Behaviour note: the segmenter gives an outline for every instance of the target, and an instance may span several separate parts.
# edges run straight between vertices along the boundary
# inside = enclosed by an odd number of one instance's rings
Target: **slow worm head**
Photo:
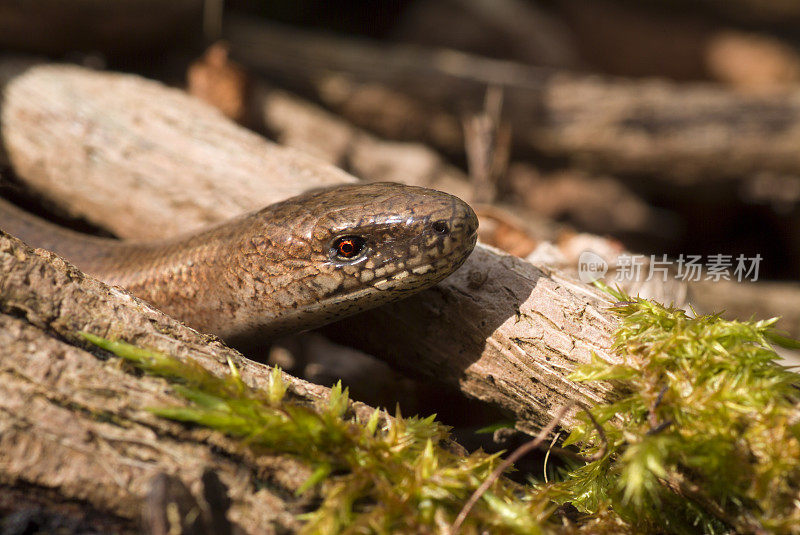
[[[107,282],[128,288],[131,292],[198,329],[214,333],[231,342],[243,342],[314,327],[411,294],[437,283],[462,265],[474,247],[478,222],[473,210],[460,199],[435,190],[389,183],[336,186],[312,191],[196,233],[156,242],[125,242],[86,236],[48,224],[4,202],[0,203],[0,228],[34,246],[49,249],[65,257],[85,272]]]

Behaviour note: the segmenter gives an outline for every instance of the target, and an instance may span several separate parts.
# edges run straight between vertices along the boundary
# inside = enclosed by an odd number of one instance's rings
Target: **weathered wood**
[[[173,232],[184,221],[213,221],[225,218],[219,209],[203,206],[203,196],[212,190],[218,204],[242,210],[275,201],[275,193],[263,184],[276,182],[289,187],[303,188],[300,177],[353,178],[317,160],[272,146],[237,127],[188,96],[141,78],[111,73],[97,73],[74,67],[36,67],[8,83],[3,108],[2,137],[19,176],[39,186],[54,185],[52,194],[75,212],[87,187],[80,180],[103,169],[103,178],[129,173],[147,184],[148,194],[126,192],[134,184],[96,187],[91,192],[92,204],[127,221],[115,223],[114,230],[124,236],[139,236],[145,227],[151,236]],[[589,361],[593,352],[601,358],[613,360],[609,350],[614,323],[609,298],[588,287],[481,245],[454,277],[406,302],[368,313],[332,327],[346,343],[366,350],[390,363],[431,375],[438,380],[458,385],[466,393],[497,404],[520,419],[519,427],[529,431],[549,420],[566,400],[597,402],[609,392],[604,386],[572,384],[564,378],[576,364]],[[204,178],[198,167],[225,152],[225,170],[212,166]],[[136,100],[136,117],[154,118],[141,123],[131,119],[131,96],[147,94],[149,98]],[[55,155],[86,154],[87,144],[91,149],[92,158],[71,156],[68,167]],[[120,147],[132,147],[131,161],[120,162]],[[174,187],[175,180],[185,180],[191,174],[195,183],[181,182],[190,192]],[[125,209],[134,193],[139,197],[134,209]],[[252,165],[254,161],[262,161],[270,176]],[[201,200],[194,203],[191,193],[200,190]],[[214,133],[225,133],[228,137],[220,140]],[[294,165],[282,165],[290,156]],[[212,146],[212,138],[223,146]]]
[[[162,471],[174,475],[195,491],[202,472],[212,469],[227,487],[233,503],[229,517],[247,533],[282,533],[300,526],[295,515],[312,507],[313,496],[296,497],[295,492],[311,472],[302,464],[279,454],[255,457],[237,443],[209,430],[193,429],[153,416],[146,407],[182,404],[164,380],[132,373],[116,359],[103,358],[102,351],[88,348],[77,332],[84,331],[111,338],[119,338],[185,359],[190,357],[217,374],[228,373],[226,358],[236,363],[248,385],[266,384],[270,370],[265,366],[252,362],[208,336],[195,332],[128,294],[87,277],[52,253],[32,250],[14,238],[0,233],[0,381],[0,483],[12,487],[30,485],[57,490],[61,498],[85,502],[100,510],[135,522],[153,477]],[[283,374],[293,399],[314,404],[327,397],[328,389]],[[356,402],[352,410],[366,418],[373,410]]]
[[[116,76],[68,65],[46,65],[11,60],[0,63],[0,85],[4,85],[0,114],[2,143],[17,174],[32,186],[48,192],[53,202],[74,216],[79,216],[122,237],[144,239],[184,232],[258,208],[314,187],[355,181],[353,177],[333,167],[315,168],[315,159],[300,152],[278,146],[244,128],[223,119],[218,111],[177,90],[133,76]],[[173,209],[182,206],[180,219],[173,217]],[[139,208],[149,206],[147,214]]]
[[[357,177],[370,182],[391,181],[432,188],[453,194],[468,202],[473,200],[473,189],[464,173],[446,161],[433,150],[420,143],[389,141],[383,140],[290,93],[270,86],[260,81],[254,81],[251,106],[255,121],[274,136],[280,144],[297,149],[350,172]]]
[[[406,299],[336,323],[323,329],[326,334],[341,343],[348,343],[379,357],[400,369],[418,376],[427,376],[456,386],[469,395],[496,405],[518,418],[517,428],[531,433],[544,425],[569,400],[595,404],[608,399],[611,388],[569,381],[565,378],[576,366],[590,361],[593,354],[610,361],[615,359],[609,353],[612,333],[616,323],[607,309],[612,303],[607,296],[584,284],[550,270],[542,269],[516,257],[480,244],[464,266],[436,287]]]
[[[459,116],[480,109],[486,86],[495,85],[504,88],[504,108],[513,128],[513,140],[518,146],[551,156],[567,158],[582,166],[602,171],[640,173],[667,176],[686,184],[747,175],[755,171],[800,172],[800,92],[785,93],[781,98],[739,94],[711,84],[677,84],[662,80],[637,80],[574,74],[448,51],[335,37],[231,17],[226,28],[233,55],[244,64],[286,84],[311,94],[355,123],[392,138],[424,140],[451,152],[463,151]]]

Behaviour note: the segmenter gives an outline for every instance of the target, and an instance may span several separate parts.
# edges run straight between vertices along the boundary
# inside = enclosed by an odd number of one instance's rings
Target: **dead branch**
[[[496,200],[500,179],[504,177],[508,169],[508,163],[510,154],[511,134],[507,124],[502,121],[502,102],[503,98],[502,89],[495,87],[490,87],[487,91],[484,109],[479,113],[465,117],[463,121],[463,129],[465,140],[465,150],[471,179],[475,189],[475,201],[481,203],[491,203]]]

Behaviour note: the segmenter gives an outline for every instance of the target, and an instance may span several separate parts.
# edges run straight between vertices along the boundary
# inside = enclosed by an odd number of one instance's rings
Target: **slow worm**
[[[476,244],[477,218],[469,206],[456,197],[434,190],[391,183],[378,183],[317,189],[199,232],[156,242],[130,242],[89,236],[52,225],[0,199],[0,228],[33,246],[48,249],[66,258],[86,273],[110,284],[122,286],[165,312],[204,332],[211,332],[232,343],[242,343],[315,327],[430,287],[461,266]]]

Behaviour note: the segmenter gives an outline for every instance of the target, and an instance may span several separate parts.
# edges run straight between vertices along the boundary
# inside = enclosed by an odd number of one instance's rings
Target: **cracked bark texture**
[[[54,187],[47,194],[69,212],[82,214],[123,237],[162,236],[227,217],[222,209],[238,213],[275,201],[276,195],[302,191],[314,177],[351,182],[356,179],[322,162],[273,145],[235,125],[210,108],[181,93],[142,78],[112,73],[98,73],[75,67],[41,65],[9,79],[4,89],[2,137],[7,154],[19,178],[37,187]],[[460,387],[467,394],[500,406],[518,419],[518,428],[530,432],[551,419],[561,405],[572,400],[592,403],[608,398],[608,386],[574,384],[565,378],[576,365],[590,361],[592,353],[603,359],[615,360],[609,349],[615,324],[608,296],[558,273],[548,271],[480,244],[466,264],[448,280],[406,301],[377,309],[329,326],[324,331],[337,340],[366,351],[402,369]],[[216,199],[214,210],[206,206],[207,199]],[[89,209],[82,203],[85,195],[91,196]],[[109,176],[114,176],[114,187],[108,187]],[[266,162],[263,170],[253,161]],[[186,157],[199,153],[199,161]]]
[[[154,416],[145,408],[183,403],[164,380],[135,373],[126,365],[84,342],[77,333],[84,331],[163,351],[182,359],[190,357],[217,374],[227,373],[226,359],[231,358],[239,367],[246,382],[254,386],[266,383],[270,368],[250,361],[209,335],[203,335],[171,319],[123,291],[89,278],[51,252],[32,250],[19,241],[0,232],[0,345],[5,349],[0,356],[0,479],[2,485],[55,489],[63,499],[80,501],[129,521],[135,521],[153,476],[162,472],[174,475],[195,490],[203,472],[211,469],[227,485],[233,504],[229,517],[247,533],[281,533],[299,527],[295,514],[307,511],[315,495],[296,497],[294,493],[310,474],[306,467],[286,456],[270,455],[255,457],[236,442],[210,430],[192,429]],[[328,389],[285,375],[292,399],[313,404],[327,398]],[[354,402],[353,412],[367,418],[373,409]]]

